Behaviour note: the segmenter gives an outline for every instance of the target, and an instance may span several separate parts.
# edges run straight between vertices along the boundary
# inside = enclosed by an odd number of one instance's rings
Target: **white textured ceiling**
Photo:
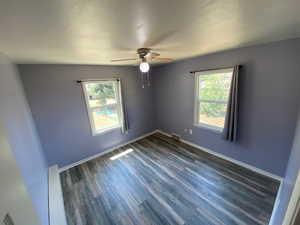
[[[15,61],[21,63],[61,63],[84,64],[121,64],[109,62],[114,58],[130,58],[135,56],[135,52],[138,47],[150,47],[160,53],[162,57],[168,57],[179,59],[234,48],[290,38],[300,37],[300,0],[168,0],[33,0],[0,0],[0,51],[8,55]]]

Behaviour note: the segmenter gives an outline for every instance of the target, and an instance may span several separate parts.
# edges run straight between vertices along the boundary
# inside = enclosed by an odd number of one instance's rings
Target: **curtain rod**
[[[199,72],[203,72],[207,71],[216,70],[227,69],[234,68],[234,66],[229,66],[231,67],[225,67],[211,68],[199,70],[191,71],[189,72],[192,74]],[[241,65],[239,65],[237,66],[241,67]]]
[[[112,81],[113,80],[120,81],[120,78],[109,78],[105,79],[90,79],[76,80],[77,83],[87,82],[96,81]]]

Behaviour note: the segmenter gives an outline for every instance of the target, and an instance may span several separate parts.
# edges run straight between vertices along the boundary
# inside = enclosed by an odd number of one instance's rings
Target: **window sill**
[[[211,131],[215,133],[220,134],[223,132],[223,128],[216,127],[201,123],[197,124],[194,124],[195,127],[201,128]]]
[[[94,131],[92,134],[92,136],[96,136],[104,134],[112,131],[116,129],[121,129],[121,126],[119,125],[117,126],[116,126],[108,128],[102,130]]]

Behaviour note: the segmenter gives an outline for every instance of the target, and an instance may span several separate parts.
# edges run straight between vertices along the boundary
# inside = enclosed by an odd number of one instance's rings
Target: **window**
[[[195,98],[195,125],[203,126],[209,128],[216,129],[214,130],[222,131],[224,127],[225,117],[226,113],[229,94],[233,69],[227,69],[213,70],[202,72],[196,73]]]
[[[95,81],[83,82],[83,87],[87,108],[91,126],[93,135],[94,135],[116,128],[121,127],[122,115],[121,99],[119,91],[119,82],[116,80],[109,80],[107,81]]]

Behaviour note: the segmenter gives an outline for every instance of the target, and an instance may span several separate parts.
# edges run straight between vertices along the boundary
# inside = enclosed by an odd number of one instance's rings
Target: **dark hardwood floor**
[[[279,182],[204,152],[200,150],[157,133],[153,135],[68,170],[61,173],[63,193],[68,225],[143,225],[171,225],[175,224],[186,225],[267,225],[270,218],[275,199],[279,186]],[[130,153],[115,160],[110,160],[110,157],[130,148],[134,150]]]

